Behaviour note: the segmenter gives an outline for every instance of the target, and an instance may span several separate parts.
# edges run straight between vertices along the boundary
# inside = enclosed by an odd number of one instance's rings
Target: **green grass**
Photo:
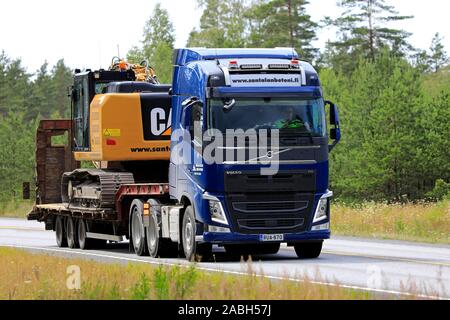
[[[226,274],[219,272],[206,272],[199,270],[194,266],[188,267],[174,266],[174,267],[137,264],[120,265],[94,262],[90,260],[61,258],[54,256],[39,254],[34,254],[21,250],[0,247],[0,299],[118,299],[172,299],[205,300],[221,299],[225,300],[236,299],[279,299],[283,300],[300,299],[364,299],[397,298],[393,296],[375,296],[367,292],[352,290],[340,287],[314,284],[307,277],[298,277],[304,281],[300,282],[285,280],[272,280],[255,275],[252,271],[251,263],[243,264],[249,274],[240,276]],[[79,290],[69,290],[66,284],[68,279],[67,266],[75,265],[79,267],[80,273],[81,285]]]
[[[332,232],[339,235],[356,236],[402,240],[450,244],[450,200],[445,200],[435,203],[399,204],[366,203],[352,206],[338,203],[332,205]]]
[[[14,217],[25,218],[26,216],[31,210],[34,204],[34,201],[30,200],[12,200],[12,201],[0,203],[0,217]]]

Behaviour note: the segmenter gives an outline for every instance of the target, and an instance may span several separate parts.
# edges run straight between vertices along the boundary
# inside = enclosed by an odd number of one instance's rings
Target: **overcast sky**
[[[34,72],[46,59],[51,66],[62,57],[70,67],[89,68],[108,67],[111,57],[117,54],[117,44],[120,49],[120,53],[123,57],[131,46],[140,43],[143,27],[158,0],[78,0],[74,1],[34,0],[2,0],[2,11],[0,21],[0,50],[4,49],[9,57],[21,57],[30,72]],[[447,52],[450,52],[450,25],[449,20],[450,0],[386,0],[387,3],[395,5],[402,15],[415,15],[413,20],[398,22],[392,26],[405,29],[413,34],[409,40],[414,46],[427,49],[435,32],[439,32],[444,38],[444,42]],[[189,33],[193,27],[198,26],[201,12],[196,6],[197,0],[167,0],[161,2],[163,7],[167,9],[174,24],[176,33],[176,47],[183,47],[186,43]],[[336,16],[339,12],[336,6],[336,0],[311,0],[307,10],[315,21],[321,20],[325,15]],[[334,38],[335,30],[321,30],[316,45],[321,48],[327,39]]]

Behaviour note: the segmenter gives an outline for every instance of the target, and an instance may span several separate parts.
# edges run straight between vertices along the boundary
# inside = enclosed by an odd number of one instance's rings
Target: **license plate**
[[[259,235],[259,240],[262,241],[283,241],[284,239],[284,235],[282,234],[263,234]]]

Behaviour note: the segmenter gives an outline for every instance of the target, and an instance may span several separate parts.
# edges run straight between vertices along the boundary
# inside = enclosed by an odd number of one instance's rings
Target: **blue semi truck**
[[[130,248],[140,255],[148,254],[154,257],[184,255],[188,260],[208,261],[215,245],[223,247],[228,255],[275,254],[283,243],[294,247],[299,258],[314,258],[320,256],[323,240],[330,238],[330,200],[333,194],[329,189],[328,154],[341,138],[337,107],[332,103],[324,100],[318,74],[309,63],[300,60],[293,48],[256,49],[222,49],[188,48],[174,50],[173,83],[169,86],[150,84],[144,86],[122,72],[120,78],[104,73],[87,72],[79,74],[95,82],[90,88],[101,88],[103,94],[119,95],[125,92],[139,92],[142,101],[156,101],[166,105],[170,118],[156,111],[157,117],[149,126],[164,122],[163,129],[170,128],[170,160],[136,166],[124,162],[115,172],[113,167],[79,170],[63,151],[66,167],[75,170],[62,176],[61,202],[45,198],[44,185],[38,183],[39,200],[27,218],[46,222],[46,229],[55,230],[58,245],[86,249],[105,242],[129,239]],[[42,122],[39,130],[44,140],[68,130],[71,137],[74,129],[74,120],[64,122]],[[38,178],[51,169],[38,167]],[[47,145],[42,148],[48,155],[51,147]],[[117,142],[112,137],[108,137],[111,146]],[[98,85],[103,76],[105,81]]]

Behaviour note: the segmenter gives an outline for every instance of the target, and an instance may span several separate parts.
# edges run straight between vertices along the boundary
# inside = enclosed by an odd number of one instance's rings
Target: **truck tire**
[[[295,244],[294,247],[296,253],[298,257],[298,258],[305,259],[310,259],[319,257],[320,253],[321,253],[323,241],[319,241],[321,242],[308,242]]]
[[[183,249],[186,259],[190,261],[194,261],[198,262],[207,261],[211,257],[212,251],[212,245],[209,243],[200,243],[195,240],[196,232],[196,222],[194,210],[192,206],[188,206],[185,210],[183,217],[182,228],[182,239]]]
[[[148,251],[147,250],[147,243],[145,233],[145,229],[144,227],[142,214],[143,212],[143,202],[140,200],[134,200],[131,205],[130,212],[131,234],[131,239],[135,253],[139,256],[147,255]]]
[[[178,257],[178,244],[173,242],[169,239],[165,239],[161,237],[160,227],[159,227],[161,219],[161,210],[160,206],[161,204],[158,200],[154,199],[149,199],[150,206],[149,225],[146,229],[146,235],[148,251],[150,256],[155,258],[158,257]]]
[[[163,258],[168,257],[178,257],[178,244],[173,242],[169,239],[165,239],[161,238],[157,225],[157,218],[155,215],[151,214],[149,218],[149,225],[146,229],[146,235],[148,251],[150,256],[155,258],[159,257]]]
[[[92,248],[93,240],[95,239],[89,239],[86,234],[87,230],[86,222],[82,219],[79,219],[78,223],[77,224],[78,226],[77,231],[79,247],[84,250]]]
[[[66,222],[66,235],[68,247],[73,249],[74,248],[78,248],[79,246],[78,240],[77,231],[76,221],[71,217],[67,217]]]
[[[64,219],[62,216],[56,216],[55,223],[55,228],[56,242],[59,248],[60,247],[67,247],[66,228],[65,230]]]

